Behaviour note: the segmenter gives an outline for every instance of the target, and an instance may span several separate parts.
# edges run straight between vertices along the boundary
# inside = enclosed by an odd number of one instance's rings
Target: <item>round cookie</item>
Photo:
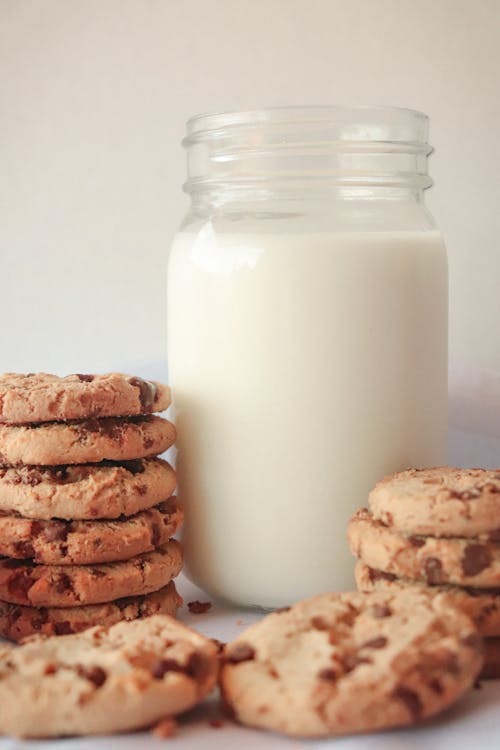
[[[223,697],[230,710],[242,724],[284,732],[288,734],[314,737],[349,734],[413,724],[444,709],[460,697],[473,683],[482,665],[482,643],[471,620],[452,606],[446,597],[410,592],[363,594],[352,593],[320,595],[299,603],[284,611],[277,611],[249,628],[225,648],[220,680]]]
[[[12,516],[0,516],[0,555],[17,559],[33,559],[36,563],[48,565],[83,565],[122,561],[164,545],[176,531],[182,519],[182,512],[175,497],[154,507],[122,520],[76,521],[51,520],[47,521],[33,520]]]
[[[481,679],[496,679],[500,678],[500,638],[486,638],[484,641],[484,665],[480,675]]]
[[[155,505],[169,497],[175,488],[176,480],[174,469],[165,461],[156,457],[129,461],[119,464],[108,462],[98,464],[46,467],[21,466],[17,467],[0,467],[0,512],[8,514],[19,514],[27,518],[44,519],[58,518],[75,520],[110,519],[132,515]]]
[[[400,579],[394,576],[372,568],[358,561],[355,568],[355,576],[358,589],[363,592],[384,591],[395,594],[398,590],[423,590],[431,594],[445,594],[449,596],[455,606],[471,618],[475,623],[480,634],[484,637],[500,636],[500,588],[484,589],[446,585],[428,586],[422,582],[414,581],[406,578]]]
[[[428,585],[448,583],[482,588],[500,586],[500,545],[496,543],[481,543],[469,538],[439,538],[428,536],[406,536],[374,519],[367,509],[360,509],[350,520],[348,528],[348,539],[353,554],[370,567],[403,577],[425,581]]]
[[[378,483],[369,495],[369,502],[374,518],[407,534],[443,536],[474,537],[483,534],[491,535],[493,541],[500,541],[500,470],[470,469],[446,467],[411,469],[388,476]]]
[[[143,417],[90,419],[63,423],[44,423],[20,426],[0,424],[0,463],[7,466],[30,465],[51,465],[94,463],[106,460],[121,461],[152,456],[162,453],[174,443],[176,435],[175,426],[167,420],[156,416]]]
[[[119,599],[113,602],[75,607],[61,608],[44,607],[40,608],[18,605],[0,601],[0,636],[15,641],[19,641],[29,636],[40,634],[48,636],[76,633],[97,625],[110,626],[118,622],[139,619],[156,614],[167,614],[175,617],[178,608],[182,605],[182,599],[176,590],[174,582],[172,581],[163,588],[150,594]]]
[[[63,735],[89,735],[122,732],[147,727],[161,719],[189,709],[210,692],[215,685],[218,665],[217,648],[211,641],[166,615],[155,615],[146,619],[119,623],[109,628],[96,627],[79,634],[46,638],[34,637],[18,647],[5,647],[0,653],[0,733],[23,737],[55,737]]]
[[[6,373],[0,376],[0,422],[15,424],[99,417],[141,415],[164,410],[171,404],[170,388],[162,384],[123,374],[111,373],[101,375],[75,374],[64,377],[44,373],[28,374]]]
[[[49,566],[32,564],[22,561],[5,558],[0,561],[0,600],[16,604],[41,607],[68,607],[112,601],[123,597],[143,595],[160,589],[179,573],[182,566],[182,553],[180,545],[176,540],[170,540],[167,544],[155,551],[142,554],[123,562],[117,562],[98,565],[74,566]]]

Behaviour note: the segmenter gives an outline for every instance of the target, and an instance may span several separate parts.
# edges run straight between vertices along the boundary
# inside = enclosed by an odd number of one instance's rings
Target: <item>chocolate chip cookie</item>
[[[475,537],[481,534],[490,534],[497,542],[500,538],[500,470],[470,469],[446,467],[423,469],[409,469],[387,477],[378,483],[369,495],[369,504],[374,518],[407,534],[442,536]]]
[[[48,565],[83,565],[122,561],[164,545],[176,531],[182,520],[182,511],[176,499],[172,498],[155,507],[121,520],[78,521],[48,520],[34,520],[13,516],[0,516],[0,555],[17,559],[31,558],[36,563]]]
[[[64,377],[44,373],[28,374],[6,373],[0,377],[0,422],[15,424],[52,421],[60,421],[93,417],[125,416],[147,414],[165,410],[171,403],[170,389],[166,386],[137,377],[116,373],[99,375],[75,374]]]
[[[469,616],[475,623],[480,634],[485,637],[500,637],[500,588],[485,589],[450,585],[435,585],[429,586],[423,583],[405,578],[398,578],[393,574],[371,568],[358,560],[355,569],[356,584],[359,590],[364,592],[381,591],[395,593],[399,590],[406,590],[411,589],[424,590],[431,594],[448,594],[455,606]]]
[[[150,594],[133,597],[128,597],[105,603],[64,608],[50,607],[37,608],[0,601],[0,636],[15,641],[19,641],[29,636],[39,634],[49,636],[76,633],[97,625],[110,626],[118,622],[139,619],[156,614],[167,614],[173,617],[183,602],[175,587],[173,580],[163,588]]]
[[[444,709],[454,702],[472,685],[482,666],[482,642],[471,619],[452,606],[445,595],[434,596],[414,591],[399,591],[394,594],[324,594],[299,603],[288,610],[274,613],[249,628],[225,648],[220,680],[222,693],[229,710],[243,724],[284,732],[288,734],[314,737],[355,733],[413,724]]]
[[[0,733],[23,737],[55,737],[63,735],[89,735],[128,731],[149,726],[166,716],[172,716],[193,706],[212,690],[216,681],[218,662],[216,645],[211,641],[165,615],[155,615],[146,619],[119,623],[110,627],[96,627],[79,634],[47,638],[35,637],[19,647],[4,647],[0,654]]]
[[[176,482],[175,472],[166,461],[156,458],[147,458],[118,463],[108,462],[96,464],[46,467],[23,466],[17,467],[0,467],[0,512],[7,514],[16,514],[35,519],[110,519],[131,515],[155,505],[169,497],[175,488]]]
[[[84,565],[46,566],[8,558],[0,559],[0,600],[16,604],[40,607],[68,607],[112,601],[123,597],[147,594],[160,589],[179,573],[182,565],[182,550],[177,540],[170,540],[167,544],[155,551],[142,554],[123,562],[117,562],[98,565]]]
[[[157,455],[165,451],[174,443],[176,435],[175,426],[167,420],[156,416],[143,417],[86,419],[79,421],[57,422],[48,422],[26,425],[16,425],[0,424],[0,464],[8,466],[29,465],[51,465],[94,463],[106,460],[123,461]]]
[[[482,542],[469,538],[441,538],[432,536],[406,535],[397,531],[395,527],[388,527],[382,522],[374,519],[367,509],[360,509],[349,522],[348,537],[352,552],[363,562],[373,568],[403,577],[425,581],[429,584],[439,584],[448,583],[479,587],[491,587],[500,586],[500,545],[496,542]]]

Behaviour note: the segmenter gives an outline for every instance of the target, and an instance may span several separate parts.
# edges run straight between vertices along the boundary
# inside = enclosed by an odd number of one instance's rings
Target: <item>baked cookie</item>
[[[5,646],[0,653],[0,733],[22,737],[54,737],[64,735],[85,735],[121,732],[147,727],[161,719],[189,709],[211,691],[216,681],[218,664],[216,644],[166,615],[155,615],[148,618],[131,622],[121,622],[111,627],[97,627],[78,634],[48,638],[34,637],[19,647]]]
[[[486,679],[495,679],[500,678],[500,637],[498,638],[488,638],[484,640],[484,665],[480,675],[481,678]]]
[[[374,518],[407,534],[443,536],[476,537],[481,534],[489,534],[494,541],[500,541],[500,470],[466,469],[447,467],[424,469],[411,469],[386,477],[376,485],[369,495],[369,502]]]
[[[141,415],[164,410],[171,404],[170,388],[162,384],[123,374],[113,373],[99,375],[75,374],[64,377],[44,373],[28,374],[6,373],[0,376],[0,422],[15,424],[99,417]]]
[[[58,422],[52,423],[48,422],[29,425],[12,425],[0,424],[0,463],[7,466],[16,466],[21,464],[36,465],[52,465],[93,463],[105,460],[123,461],[157,455],[169,448],[175,441],[176,433],[174,425],[167,420],[156,416],[141,417],[89,419],[81,421]]]
[[[500,586],[500,546],[497,542],[480,543],[470,538],[439,538],[428,536],[407,536],[398,532],[394,527],[389,527],[374,519],[367,509],[360,509],[350,520],[348,528],[348,539],[353,554],[370,567],[403,577],[425,581],[429,585],[448,583],[482,588]]]
[[[133,515],[166,499],[172,494],[176,484],[175,472],[166,461],[156,458],[145,458],[118,463],[106,462],[98,464],[45,467],[22,466],[18,467],[0,467],[0,512],[7,514],[19,514],[26,518],[43,519],[59,518],[76,520],[109,519]]]
[[[424,593],[399,591],[395,594],[385,593],[376,594],[336,593],[320,595],[299,603],[287,610],[271,614],[245,631],[225,648],[220,680],[224,700],[237,719],[244,724],[304,736],[342,735],[413,724],[444,709],[460,697],[473,683],[482,666],[482,643],[471,620],[453,607],[444,595],[433,597]]]
[[[117,562],[98,565],[74,566],[50,566],[31,564],[23,561],[6,558],[0,560],[0,600],[16,604],[41,607],[68,607],[112,601],[127,596],[138,596],[156,591],[163,587],[180,572],[182,564],[182,552],[179,543],[174,539],[156,551],[142,554],[123,562]]]
[[[480,634],[484,637],[500,636],[500,588],[486,589],[448,585],[429,586],[423,583],[404,578],[400,579],[393,575],[372,568],[359,561],[355,568],[355,576],[358,589],[363,592],[384,591],[391,593],[395,593],[400,590],[423,590],[432,594],[447,594],[455,606],[469,616],[475,623]]]
[[[156,614],[167,614],[175,617],[178,608],[182,605],[182,599],[176,590],[174,582],[172,581],[163,588],[150,594],[134,597],[128,597],[105,603],[64,608],[54,608],[48,607],[36,608],[0,601],[0,636],[15,641],[19,641],[31,635],[41,634],[49,636],[76,633],[97,625],[110,626],[118,622],[139,619]]]
[[[46,521],[32,520],[14,516],[0,516],[0,555],[18,559],[32,559],[37,563],[48,565],[83,565],[122,561],[164,545],[176,531],[182,521],[182,511],[175,497],[154,507],[122,520],[74,521],[50,520]]]

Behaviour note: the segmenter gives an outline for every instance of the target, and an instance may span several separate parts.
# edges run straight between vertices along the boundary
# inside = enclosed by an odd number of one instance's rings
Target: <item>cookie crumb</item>
[[[188,605],[189,612],[193,614],[202,614],[208,611],[212,608],[212,604],[210,601],[206,602],[202,602],[197,600],[188,602],[187,607]]]
[[[215,718],[208,721],[209,725],[209,726],[215,729],[219,729],[223,727],[224,723],[222,719],[219,719]]]
[[[171,738],[176,735],[178,728],[178,723],[172,717],[168,717],[158,722],[152,729],[151,733],[156,737],[163,739],[167,739]]]

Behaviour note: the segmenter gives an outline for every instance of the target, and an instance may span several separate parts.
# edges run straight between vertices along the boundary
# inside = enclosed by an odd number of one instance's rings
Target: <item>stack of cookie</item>
[[[63,378],[45,374],[7,374],[0,377],[0,597],[0,635],[16,641],[33,633],[62,634],[77,632],[97,624],[108,625],[157,613],[175,614],[181,601],[172,580],[181,570],[182,554],[179,543],[172,538],[183,517],[173,493],[176,474],[167,462],[156,457],[175,442],[175,425],[152,413],[166,409],[170,402],[169,387],[116,373],[105,375],[73,375]]]
[[[483,676],[500,677],[500,470],[442,468],[412,469],[388,477],[378,483],[369,496],[370,511],[365,508],[359,510],[350,521],[348,535],[351,548],[358,559],[356,574],[358,588],[363,591],[404,589],[423,587],[434,593],[445,591],[451,596],[456,606],[472,617],[485,641],[485,664]]]

